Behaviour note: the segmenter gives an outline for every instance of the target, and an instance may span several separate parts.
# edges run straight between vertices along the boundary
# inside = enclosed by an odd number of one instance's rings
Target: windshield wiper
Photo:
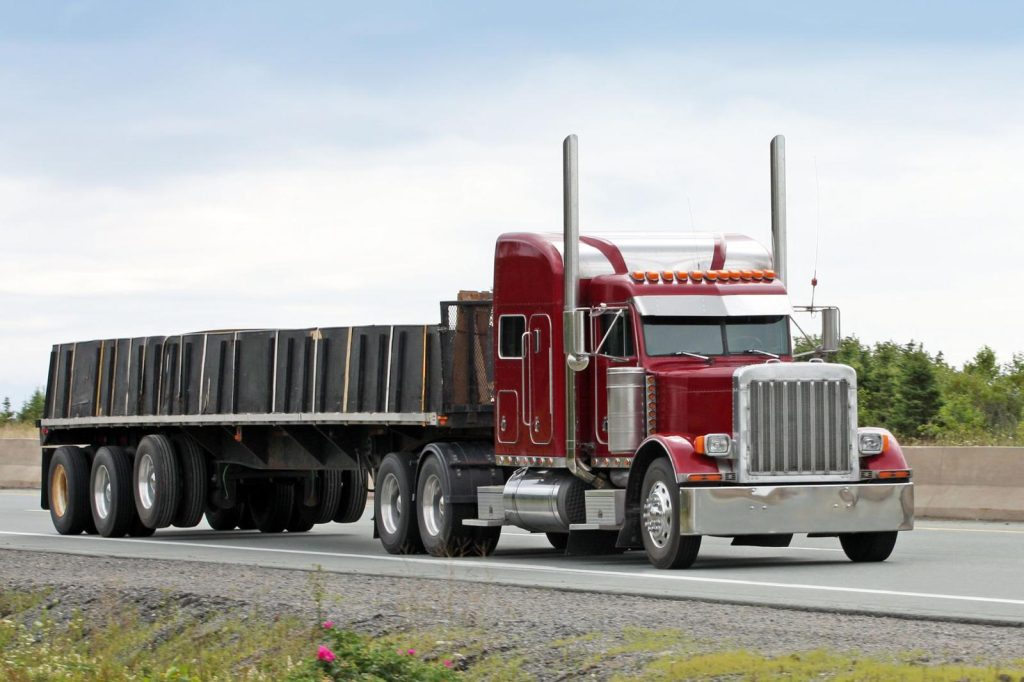
[[[679,350],[671,353],[672,356],[685,356],[694,358],[702,360],[710,364],[712,361],[710,357],[696,353],[687,351]]]
[[[775,359],[779,359],[781,357],[779,355],[769,352],[757,349],[747,349],[743,351],[743,354],[755,354],[764,356]]]

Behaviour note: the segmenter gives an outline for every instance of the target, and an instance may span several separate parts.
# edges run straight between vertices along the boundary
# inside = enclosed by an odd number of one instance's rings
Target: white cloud
[[[254,150],[227,167],[209,168],[198,154],[193,168],[176,158],[172,172],[157,173],[161,160],[137,151],[148,180],[14,174],[0,177],[0,292],[8,312],[1,324],[0,393],[22,394],[44,380],[49,344],[78,338],[166,333],[216,327],[436,321],[438,301],[463,288],[489,288],[494,237],[503,231],[561,229],[560,140],[568,131],[580,134],[583,230],[691,230],[691,208],[697,230],[744,232],[768,242],[768,140],[779,131],[788,135],[791,288],[798,303],[808,300],[820,203],[819,300],[843,307],[844,330],[868,341],[917,339],[959,364],[985,343],[1007,360],[1024,336],[1011,287],[1021,250],[1024,127],[1006,112],[1022,112],[1024,101],[1010,67],[1021,55],[916,54],[895,52],[879,56],[838,55],[805,63],[739,52],[724,61],[709,53],[617,55],[598,62],[558,58],[497,72],[491,81],[424,87],[406,92],[354,93],[328,83],[301,87],[266,81],[266,107],[234,129],[228,112],[206,117],[198,110],[171,111],[130,124],[131,139],[163,139],[197,131],[206,137],[238,136]],[[278,113],[281,118],[271,144],[258,138]],[[372,121],[372,140],[360,140],[359,122]]]

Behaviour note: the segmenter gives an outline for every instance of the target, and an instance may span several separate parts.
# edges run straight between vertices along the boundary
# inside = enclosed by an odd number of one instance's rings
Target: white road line
[[[499,568],[509,570],[620,578],[637,574],[616,571],[535,565],[504,562],[487,559],[476,560],[468,559],[421,558],[385,555],[370,555],[287,549],[172,541],[167,540],[123,539],[110,539],[94,536],[58,536],[42,533],[0,531],[0,535],[56,539],[65,538],[88,542],[110,542],[160,545],[166,547],[187,547],[217,550],[222,553],[227,550],[264,553],[395,562],[402,564],[421,564],[449,566],[455,568],[477,568],[488,569]],[[647,579],[682,582],[790,589],[795,590],[906,597],[923,599],[959,601],[1024,606],[1024,600],[963,595],[957,595],[805,584],[703,577],[664,572],[652,569],[637,572]]]

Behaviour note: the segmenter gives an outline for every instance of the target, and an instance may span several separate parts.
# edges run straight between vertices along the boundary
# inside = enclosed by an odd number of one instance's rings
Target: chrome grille
[[[748,473],[757,476],[803,476],[848,474],[851,470],[850,383],[843,379],[772,379],[749,381]]]

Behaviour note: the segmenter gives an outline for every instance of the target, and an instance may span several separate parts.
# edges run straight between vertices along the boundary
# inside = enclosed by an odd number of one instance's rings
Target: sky
[[[1024,349],[1024,323],[1015,283],[1024,249],[1024,6],[1017,3],[487,2],[0,2],[0,395],[19,403],[44,382],[53,343],[215,329],[437,322],[440,302],[463,289],[490,289],[494,241],[501,232],[561,230],[561,140],[570,132],[579,135],[581,232],[741,232],[770,245],[769,140],[781,132],[787,139],[790,291],[794,304],[810,303],[812,275],[820,281],[813,301],[841,307],[844,332],[867,342],[915,340],[958,366],[987,344],[1005,361]]]

